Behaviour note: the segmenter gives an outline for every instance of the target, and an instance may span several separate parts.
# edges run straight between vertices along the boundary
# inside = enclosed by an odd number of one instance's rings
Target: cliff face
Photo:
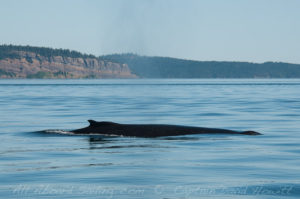
[[[39,54],[34,52],[18,51],[13,51],[9,54],[14,56],[12,56],[0,59],[0,78],[136,78],[135,74],[132,74],[129,68],[126,64],[115,63],[110,61],[105,61],[98,58],[86,57],[87,58],[77,57],[79,58],[60,56],[43,56]]]

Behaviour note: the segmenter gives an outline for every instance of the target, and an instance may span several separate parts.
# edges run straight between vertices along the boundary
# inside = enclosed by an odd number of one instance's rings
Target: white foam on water
[[[110,134],[90,133],[80,134],[69,131],[57,129],[48,129],[43,132],[47,133],[56,134],[69,135],[88,136],[96,135],[100,136],[99,135],[103,136],[114,137],[118,136],[119,137],[123,137],[123,135]]]
[[[77,135],[75,133],[68,131],[56,129],[50,129],[43,131],[46,133],[56,134],[71,135]]]

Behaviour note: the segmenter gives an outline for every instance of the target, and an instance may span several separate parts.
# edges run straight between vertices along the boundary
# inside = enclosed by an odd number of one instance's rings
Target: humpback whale
[[[122,124],[111,122],[103,121],[99,122],[92,120],[87,120],[90,124],[89,126],[81,129],[71,130],[72,133],[77,134],[85,134],[114,135],[121,136],[144,137],[150,137],[175,136],[181,135],[202,134],[231,134],[252,135],[261,135],[260,133],[253,131],[237,131],[222,129],[212,128],[208,128],[189,126],[174,125],[160,124]]]

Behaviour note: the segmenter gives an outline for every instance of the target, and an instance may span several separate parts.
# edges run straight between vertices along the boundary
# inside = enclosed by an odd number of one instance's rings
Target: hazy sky
[[[0,0],[0,22],[1,26],[0,33],[1,44],[17,44],[71,49],[86,53],[91,53],[97,55],[131,52],[146,55],[166,56],[198,60],[213,60],[262,62],[267,61],[280,61],[296,63],[300,63],[300,0]]]

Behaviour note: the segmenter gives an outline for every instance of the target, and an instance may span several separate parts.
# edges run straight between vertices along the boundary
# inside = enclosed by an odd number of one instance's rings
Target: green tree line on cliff
[[[42,47],[23,46],[17,45],[0,45],[0,59],[10,58],[12,59],[19,58],[19,56],[16,52],[18,51],[31,52],[38,54],[45,57],[49,57],[58,56],[76,58],[96,58],[96,56],[88,54],[83,54],[79,52],[71,50],[65,49],[57,49]]]

